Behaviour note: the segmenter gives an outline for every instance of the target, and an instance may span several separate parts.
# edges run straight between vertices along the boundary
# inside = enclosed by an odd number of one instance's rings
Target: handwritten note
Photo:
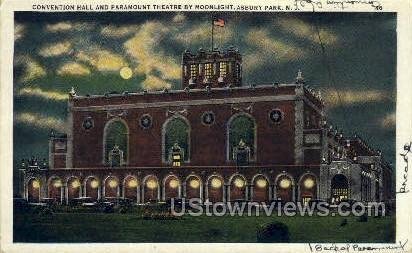
[[[357,244],[341,244],[339,245],[334,243],[330,244],[313,244],[309,243],[309,246],[310,252],[363,252],[367,251],[374,252],[385,250],[391,250],[391,252],[406,252],[406,246],[408,242],[408,240],[404,240],[406,241],[398,241],[400,242],[394,244],[380,245],[374,245],[368,246]]]
[[[380,2],[376,0],[295,0],[294,2],[295,10],[299,11],[309,7],[314,11],[331,8],[342,10],[346,9],[350,7],[354,7],[355,8],[362,5],[366,6],[370,6],[372,10],[383,10],[383,8]]]
[[[409,189],[407,187],[408,178],[409,164],[409,156],[407,155],[411,154],[411,150],[412,142],[411,142],[404,144],[404,152],[399,155],[403,157],[404,166],[403,175],[401,179],[402,181],[401,187],[399,189],[396,193],[405,193],[409,192]]]

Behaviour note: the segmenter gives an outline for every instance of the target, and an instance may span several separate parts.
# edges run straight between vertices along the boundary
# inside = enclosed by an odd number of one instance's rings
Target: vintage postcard
[[[230,252],[411,252],[411,181],[409,173],[412,153],[411,23],[411,7],[409,2],[328,0],[252,1],[104,1],[4,1],[1,6],[1,112],[0,116],[1,196],[1,252]]]

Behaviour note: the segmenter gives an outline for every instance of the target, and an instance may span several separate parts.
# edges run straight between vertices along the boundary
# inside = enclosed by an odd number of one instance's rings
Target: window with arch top
[[[248,156],[246,159],[255,160],[256,146],[256,125],[254,119],[250,115],[246,114],[240,114],[232,117],[228,125],[228,156],[229,160],[237,160],[238,155],[242,152],[246,152]]]
[[[107,123],[105,128],[104,151],[104,160],[105,164],[112,166],[120,166],[126,164],[128,155],[128,129],[125,123],[120,120],[115,120]]]
[[[171,163],[175,166],[180,166],[182,161],[187,161],[190,159],[189,154],[190,143],[189,138],[190,127],[187,121],[180,117],[175,117],[166,122],[163,128],[163,137],[164,161]]]

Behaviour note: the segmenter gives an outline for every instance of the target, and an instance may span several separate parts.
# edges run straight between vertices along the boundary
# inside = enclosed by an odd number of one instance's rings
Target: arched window
[[[209,178],[207,184],[207,191],[208,195],[207,196],[209,201],[212,202],[221,202],[223,201],[224,191],[224,181],[222,177],[220,176],[214,175]]]
[[[123,191],[124,197],[130,199],[134,201],[137,201],[138,198],[139,184],[138,180],[133,176],[127,176],[124,180],[124,189]]]
[[[230,181],[230,192],[229,197],[230,201],[245,200],[246,198],[246,193],[247,183],[245,177],[237,174],[238,175],[233,175]]]
[[[349,186],[347,178],[343,175],[341,174],[337,174],[332,178],[331,183],[331,191],[332,203],[339,203],[341,200],[348,199],[350,194],[349,190]]]
[[[228,127],[228,138],[229,136],[228,145],[228,160],[233,160],[240,164],[247,164],[251,160],[255,160],[256,144],[256,127],[254,119],[250,116],[246,114],[235,115],[229,122]]]
[[[108,122],[105,128],[105,143],[104,152],[105,161],[104,159],[105,164],[116,167],[117,166],[121,166],[127,163],[128,151],[128,129],[125,123],[119,120],[113,120],[115,121]]]
[[[62,188],[63,184],[61,179],[57,177],[52,177],[48,182],[48,197],[54,199],[55,202],[56,200],[56,203],[61,203],[62,192]]]
[[[266,202],[266,204],[269,200],[269,182],[265,176],[261,175],[256,175],[253,181],[253,193],[252,197],[253,201],[260,202]]]
[[[315,199],[316,199],[317,189],[317,181],[315,176],[310,174],[304,174],[299,181],[299,187],[300,193],[299,191],[300,196],[300,200],[305,204],[309,203],[310,200]]]
[[[190,128],[187,122],[183,118],[177,117],[166,122],[163,128],[163,147],[164,155],[163,159],[167,162],[172,163],[173,166],[181,166],[182,161],[188,161],[190,156],[189,152],[190,146],[189,138]]]
[[[28,202],[40,202],[40,190],[41,184],[39,179],[35,178],[31,178],[27,183],[27,198]]]
[[[180,181],[177,177],[173,175],[168,175],[164,180],[164,195],[163,195],[165,200],[169,200],[173,198],[178,198],[180,194],[180,185],[181,187]]]
[[[282,174],[277,177],[276,184],[276,199],[285,202],[293,201],[294,185],[293,181],[291,177],[285,174]]]

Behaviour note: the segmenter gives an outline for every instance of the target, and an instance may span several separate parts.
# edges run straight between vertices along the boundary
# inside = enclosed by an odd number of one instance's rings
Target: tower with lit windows
[[[208,51],[200,49],[195,53],[186,50],[182,57],[182,88],[197,89],[202,89],[208,87],[212,88],[227,87],[238,87],[242,85],[242,57],[238,50],[233,47],[231,47],[223,52],[216,49],[212,51]]]

